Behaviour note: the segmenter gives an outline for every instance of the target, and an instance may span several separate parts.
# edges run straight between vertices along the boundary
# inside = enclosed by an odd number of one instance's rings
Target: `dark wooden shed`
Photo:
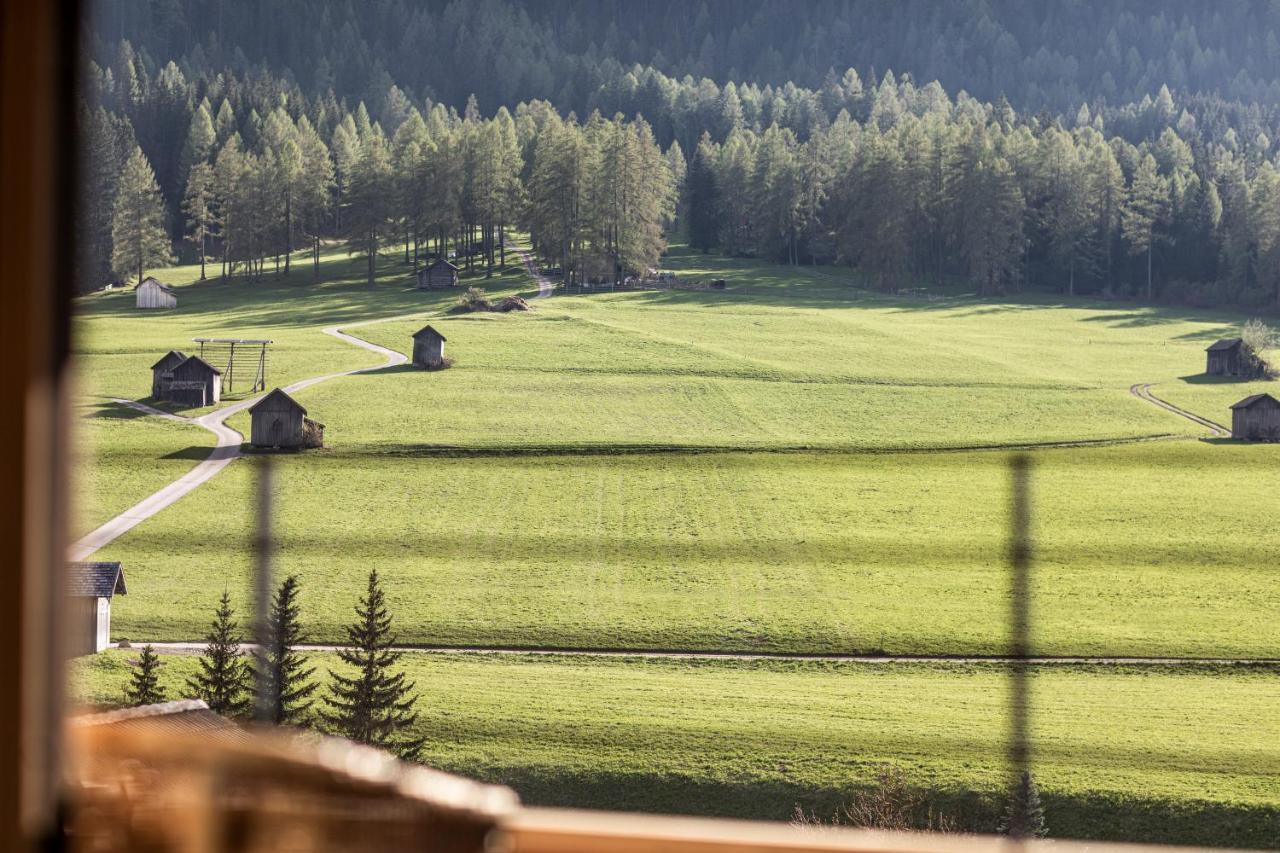
[[[70,642],[69,653],[74,656],[97,653],[109,646],[111,605],[112,596],[127,594],[123,571],[120,562],[73,562],[68,566],[66,618],[69,623],[64,633]]]
[[[1248,372],[1249,367],[1245,356],[1246,348],[1243,340],[1239,338],[1219,340],[1206,349],[1207,359],[1206,373],[1210,375],[1241,376]]]
[[[169,388],[169,384],[173,381],[173,370],[188,357],[183,352],[171,350],[151,367],[153,376],[151,396],[155,399],[166,399]]]
[[[418,288],[423,289],[455,287],[459,284],[459,268],[443,258],[438,258],[418,272]]]
[[[173,368],[167,399],[178,404],[193,407],[202,407],[218,404],[220,397],[222,380],[221,371],[198,356],[190,356]]]
[[[429,369],[435,369],[444,365],[444,345],[446,338],[431,326],[427,325],[413,335],[413,363],[418,366]]]
[[[324,425],[306,417],[308,411],[280,388],[276,388],[249,408],[251,419],[251,444],[256,447],[290,449],[314,448],[323,446]]]
[[[1280,401],[1268,394],[1264,393],[1247,397],[1232,406],[1232,438],[1250,441],[1280,441]]]

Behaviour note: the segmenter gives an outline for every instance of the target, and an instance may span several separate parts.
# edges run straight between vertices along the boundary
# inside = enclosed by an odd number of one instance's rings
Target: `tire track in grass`
[[[1135,396],[1171,413],[1191,421],[1209,430],[1214,437],[1230,437],[1230,431],[1221,425],[1213,421],[1195,414],[1158,397],[1152,392],[1153,384],[1149,383],[1140,383],[1132,385],[1129,392]]]

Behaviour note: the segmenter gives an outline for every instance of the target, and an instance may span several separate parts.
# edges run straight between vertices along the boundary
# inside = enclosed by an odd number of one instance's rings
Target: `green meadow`
[[[411,654],[401,660],[420,690],[418,731],[427,737],[424,759],[435,767],[513,785],[527,803],[787,819],[797,805],[827,818],[856,787],[870,784],[887,763],[902,769],[912,785],[928,788],[933,805],[968,829],[991,832],[1003,803],[1006,675],[995,665],[785,663]],[[1280,717],[1274,713],[1278,683],[1275,669],[1189,667],[1136,669],[1051,666],[1032,669],[1033,760],[1052,836],[1133,839],[1248,847],[1274,846],[1280,826]],[[133,653],[111,652],[81,661],[72,677],[78,696],[95,703],[119,702]],[[176,696],[195,665],[194,656],[166,656],[162,682]],[[314,655],[321,675],[337,665],[334,655]]]
[[[1280,647],[1280,577],[1273,502],[1280,483],[1277,447],[1206,439],[1205,430],[1128,393],[1136,382],[1203,416],[1229,424],[1229,404],[1270,384],[1207,381],[1203,347],[1238,330],[1244,315],[1028,295],[984,302],[960,293],[875,295],[838,272],[702,257],[676,248],[663,265],[729,281],[725,292],[662,291],[557,295],[524,314],[451,314],[456,294],[416,292],[399,256],[384,256],[376,285],[364,284],[362,259],[327,254],[318,284],[304,262],[289,278],[199,283],[190,267],[160,273],[179,288],[177,311],[136,312],[130,292],[85,297],[76,325],[81,401],[78,530],[87,530],[180,475],[204,455],[213,437],[197,427],[134,413],[111,399],[146,400],[152,361],[198,336],[272,338],[269,386],[379,364],[379,357],[322,333],[329,326],[408,354],[414,330],[429,321],[447,337],[448,371],[391,368],[325,381],[296,396],[326,428],[326,449],[276,456],[278,572],[298,574],[309,640],[338,642],[371,567],[383,574],[401,643],[444,646],[984,656],[1006,651],[1008,452],[1025,448],[1034,462],[1034,651],[1048,655],[1275,658]],[[434,765],[516,785],[529,801],[784,818],[798,802],[825,811],[889,760],[906,768],[975,827],[992,820],[1000,784],[1000,670],[958,662],[908,666],[412,656]],[[1129,669],[1110,667],[1038,669],[1037,766],[1061,835],[1209,842],[1206,826],[1231,826],[1237,845],[1276,846],[1276,672],[1245,668]],[[113,603],[113,635],[133,642],[201,639],[224,587],[247,613],[255,459],[243,459],[96,555],[124,562],[131,593]],[[87,702],[118,702],[125,656],[113,653],[79,663],[74,689]],[[481,285],[498,294],[533,290],[516,265]],[[192,660],[169,657],[172,679]],[[229,422],[247,434],[247,414]]]

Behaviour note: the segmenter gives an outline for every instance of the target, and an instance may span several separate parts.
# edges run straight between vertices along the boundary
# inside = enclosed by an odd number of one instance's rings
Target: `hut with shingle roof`
[[[66,592],[67,598],[65,613],[69,625],[66,634],[69,638],[69,653],[75,656],[95,653],[104,650],[110,642],[111,601],[113,596],[127,594],[121,562],[72,562],[68,568]]]

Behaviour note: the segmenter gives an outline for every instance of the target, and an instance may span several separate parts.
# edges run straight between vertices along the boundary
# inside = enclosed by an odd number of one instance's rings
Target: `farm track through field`
[[[207,429],[216,436],[216,443],[209,456],[181,477],[108,521],[76,542],[71,548],[70,560],[85,560],[142,522],[177,502],[242,455],[243,436],[225,423],[230,417],[249,408],[261,399],[259,395],[195,418],[177,418]],[[405,363],[408,359],[404,354],[373,344],[340,331],[336,326],[322,329],[324,333],[383,356],[384,363],[377,366],[333,373],[301,380],[285,387],[286,393],[293,393],[334,378],[377,370]],[[169,417],[177,417],[137,402],[121,400],[125,405],[152,414]]]
[[[801,654],[704,651],[682,651],[564,648],[537,648],[462,646],[441,647],[419,646],[397,646],[390,651],[409,654],[571,657],[575,658],[646,659],[811,662],[832,662],[878,664],[940,663],[949,664],[1008,664],[1018,662],[1035,665],[1195,666],[1216,665],[1259,666],[1280,666],[1280,659],[1264,658],[1196,658],[1174,657],[1076,656],[1042,656],[1023,658],[1004,656],[881,655],[822,653]],[[152,642],[156,652],[171,654],[202,654],[207,646],[207,642]],[[331,644],[305,644],[297,647],[301,651],[331,654],[351,647]],[[252,643],[243,645],[248,652],[256,648]]]
[[[1138,383],[1130,387],[1131,394],[1169,412],[1189,420],[1209,430],[1216,437],[1230,437],[1230,431],[1218,423],[1181,408],[1158,397],[1151,390],[1153,385],[1149,383]]]

